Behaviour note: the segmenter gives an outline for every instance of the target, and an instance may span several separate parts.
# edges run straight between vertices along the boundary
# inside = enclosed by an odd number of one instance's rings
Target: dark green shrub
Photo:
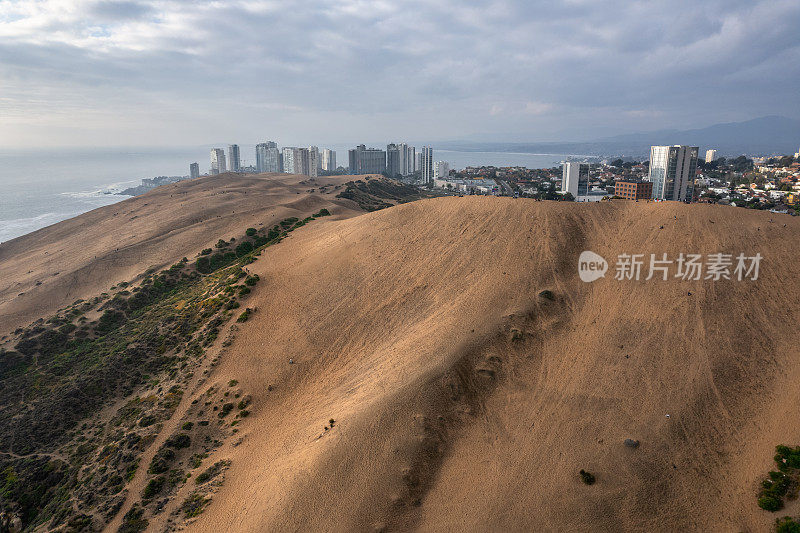
[[[222,407],[221,411],[218,414],[219,417],[222,418],[226,416],[232,411],[234,407],[234,403],[225,403]]]
[[[758,506],[763,509],[768,511],[773,512],[780,510],[783,506],[783,502],[781,498],[773,494],[764,494],[758,498]]]
[[[148,520],[143,518],[144,510],[140,508],[136,503],[125,515],[122,523],[117,533],[139,533],[146,530],[149,524]]]
[[[788,516],[776,520],[775,529],[776,533],[800,533],[800,523],[799,523],[790,517]]]
[[[238,257],[242,257],[253,251],[253,246],[249,241],[245,241],[241,243],[236,247],[236,254]]]
[[[189,518],[197,516],[202,513],[209,500],[200,494],[198,493],[192,493],[183,503],[181,507],[186,518]]]
[[[587,485],[591,485],[595,483],[596,480],[594,475],[582,469],[579,472],[582,482]]]
[[[229,381],[228,386],[229,387],[233,387],[237,385],[239,383],[238,380],[234,379],[233,379]]]
[[[246,322],[249,318],[251,310],[248,308],[243,312],[241,313],[237,319],[237,322],[241,323]]]
[[[126,320],[126,318],[124,314],[120,312],[112,310],[106,310],[103,315],[99,318],[96,329],[99,333],[104,334],[112,331],[118,328],[124,324]]]
[[[248,276],[245,280],[245,284],[249,286],[253,286],[259,282],[260,278],[257,274],[253,274],[255,275]]]
[[[189,447],[191,443],[191,440],[188,434],[183,433],[179,433],[168,438],[165,442],[165,446],[178,449]]]
[[[222,239],[219,239],[215,246],[217,248],[224,248],[228,246],[230,244],[229,243]]]
[[[251,227],[246,229],[245,234],[249,237],[250,237],[254,236],[257,232],[258,231],[254,228]]]
[[[330,212],[325,208],[322,208],[321,210],[313,215],[313,217],[317,217],[315,218],[326,216],[330,216]]]
[[[555,300],[555,296],[553,292],[549,290],[544,290],[540,291],[539,296],[544,299],[552,301]]]
[[[151,479],[148,483],[142,493],[142,499],[149,499],[161,492],[164,486],[165,482],[165,476],[159,476]]]
[[[173,449],[162,447],[154,456],[148,469],[148,473],[155,474],[161,474],[168,471],[171,463],[175,459],[176,455]]]
[[[205,274],[211,272],[211,263],[209,257],[202,256],[195,262],[195,267],[197,271]]]
[[[211,254],[213,250],[210,248],[206,248],[201,251],[200,254],[202,256],[210,255]]]
[[[182,429],[188,431],[192,430],[194,424],[190,421],[186,421],[182,426]]]
[[[251,290],[249,287],[245,286],[241,286],[239,289],[238,294],[240,297],[248,294],[252,291]]]

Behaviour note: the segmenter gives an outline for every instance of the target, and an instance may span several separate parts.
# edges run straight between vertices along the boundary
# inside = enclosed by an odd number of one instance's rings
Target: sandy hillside
[[[800,444],[800,359],[794,330],[800,316],[796,283],[800,221],[767,213],[711,206],[614,202],[585,205],[493,198],[450,198],[425,200],[345,220],[328,220],[303,228],[248,268],[262,277],[247,305],[258,307],[211,377],[221,383],[234,378],[253,396],[252,415],[241,425],[242,444],[222,446],[209,461],[231,459],[224,483],[206,510],[189,527],[189,531],[350,531],[377,530],[492,531],[766,531],[776,516],[756,507],[757,482],[770,468],[775,444]],[[586,248],[613,260],[619,253],[761,253],[764,257],[759,281],[615,281],[612,274],[589,285],[577,279],[577,255]],[[592,487],[582,484],[577,473],[585,468],[598,478]],[[637,450],[622,445],[626,437],[641,441]],[[800,514],[794,503],[786,511]],[[553,300],[539,293],[552,290]]]
[[[312,182],[305,176],[280,174],[246,175],[224,174],[160,187],[146,194],[95,210],[1,244],[0,251],[0,335],[48,315],[78,299],[94,296],[121,281],[130,281],[151,267],[161,268],[213,245],[220,239],[241,236],[247,227],[270,224],[285,217],[306,215],[323,207],[331,209],[336,217],[346,217],[360,212],[352,202],[334,198],[338,192],[334,187],[354,178],[345,176],[318,178]]]

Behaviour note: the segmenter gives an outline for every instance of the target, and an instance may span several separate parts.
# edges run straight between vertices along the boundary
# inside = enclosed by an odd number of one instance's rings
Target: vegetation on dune
[[[582,482],[587,485],[591,485],[595,483],[596,480],[594,475],[582,469],[581,469],[579,473]]]
[[[364,180],[349,181],[345,185],[345,190],[338,194],[336,198],[343,198],[353,200],[363,209],[367,211],[374,211],[390,207],[396,204],[404,203],[422,198],[422,193],[417,187],[403,184],[395,180],[386,178],[368,178]]]
[[[788,516],[782,518],[776,519],[775,529],[776,533],[800,533],[800,522],[797,521]]]
[[[796,499],[800,485],[800,447],[790,447],[778,444],[774,458],[778,470],[769,472],[767,477],[762,481],[757,502],[760,508],[773,512],[783,509],[785,499]]]
[[[253,261],[263,248],[278,243],[294,229],[329,213],[324,209],[307,219],[288,218],[268,229],[247,228],[244,237],[227,241],[220,239],[215,247],[202,250],[193,264],[186,258],[165,270],[148,269],[137,286],[123,281],[112,291],[86,301],[78,300],[49,319],[42,319],[16,331],[13,351],[0,347],[0,452],[0,502],[0,522],[17,521],[22,529],[32,529],[46,523],[48,528],[91,529],[113,517],[124,501],[124,487],[138,471],[140,456],[181,401],[183,390],[199,364],[206,348],[219,336],[222,326],[232,318],[232,312],[259,281],[258,275],[248,275],[241,267]],[[207,433],[216,429],[203,420],[181,425],[183,431],[169,437],[146,468],[149,479],[142,495],[148,501],[185,481],[185,474],[174,466],[194,441],[189,432],[204,431],[206,451],[218,442]],[[125,515],[121,531],[140,531],[146,528],[145,507],[136,506]],[[126,396],[130,399],[105,421],[95,417],[105,407]],[[186,514],[200,512],[207,501],[201,497]],[[223,404],[220,420],[233,410],[233,402]],[[194,453],[187,463],[199,465],[205,455]],[[153,391],[138,397],[132,393],[143,390]]]

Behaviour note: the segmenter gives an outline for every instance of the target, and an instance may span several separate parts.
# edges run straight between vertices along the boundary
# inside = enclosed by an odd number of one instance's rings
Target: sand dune
[[[164,265],[257,223],[331,205],[335,214],[298,229],[246,268],[261,278],[246,302],[254,311],[207,378],[211,384],[235,380],[252,399],[251,414],[205,464],[229,458],[231,465],[206,511],[188,523],[188,531],[769,531],[776,516],[756,507],[757,484],[771,467],[775,444],[800,445],[800,360],[794,330],[800,316],[796,283],[800,220],[734,208],[618,202],[589,205],[478,197],[426,199],[359,216],[354,204],[309,189],[295,176],[234,177],[221,189],[199,179],[104,208],[0,246],[2,267],[13,274],[0,290],[3,326],[13,326],[138,274],[150,264]],[[763,255],[759,280],[616,281],[612,271],[593,284],[579,281],[577,256],[589,249],[612,261],[620,254],[741,253]],[[150,531],[164,530],[167,513],[151,517]],[[197,485],[188,481],[173,501],[180,503]],[[594,486],[580,483],[581,468],[597,476]],[[782,514],[800,515],[796,500]],[[625,438],[639,441],[638,449],[624,446]],[[130,490],[132,505],[142,488]]]
[[[96,295],[121,281],[129,281],[151,267],[161,268],[216,243],[217,239],[240,236],[247,227],[309,212],[314,209],[336,206],[336,216],[350,216],[360,212],[352,202],[335,198],[333,187],[354,178],[350,177],[319,178],[311,184],[306,176],[279,174],[248,175],[224,174],[160,187],[144,195],[100,208],[7,242],[0,244],[0,335],[49,314],[79,298],[83,299]],[[319,187],[326,184],[333,185],[321,193]]]
[[[583,205],[491,198],[452,198],[425,200],[358,217],[305,227],[250,267],[262,278],[250,304],[258,307],[215,372],[216,380],[236,379],[255,397],[241,445],[223,447],[214,455],[232,460],[226,479],[207,511],[189,526],[192,531],[378,530],[559,531],[642,530],[765,531],[775,518],[755,505],[758,481],[771,467],[774,445],[800,441],[800,358],[791,330],[798,320],[797,289],[792,282],[797,260],[798,221],[784,217],[772,223],[768,214],[721,207],[631,203]],[[758,281],[615,281],[612,274],[591,284],[578,281],[577,255],[586,248],[611,259],[621,253],[761,253],[764,257]],[[597,484],[585,486],[577,474],[583,468],[597,475]],[[626,437],[640,441],[637,450],[624,446]],[[553,301],[539,294],[552,290]]]

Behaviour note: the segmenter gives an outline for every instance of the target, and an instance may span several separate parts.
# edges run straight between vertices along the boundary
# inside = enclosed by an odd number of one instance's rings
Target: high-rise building
[[[406,166],[407,175],[413,174],[417,170],[416,165],[416,158],[415,147],[411,146],[407,150],[407,168]]]
[[[311,146],[307,149],[308,151],[307,155],[308,159],[308,172],[306,175],[313,177],[317,177],[319,175],[319,171],[321,167],[321,161],[318,147],[314,146]]]
[[[229,169],[233,172],[239,172],[241,167],[240,152],[238,144],[233,144],[228,146],[228,165]]]
[[[392,143],[387,145],[386,154],[386,171],[388,175],[392,177],[401,175],[401,154],[397,144]]]
[[[414,172],[420,172],[422,168],[422,152],[417,152],[415,153],[414,164]]]
[[[434,179],[446,179],[449,177],[450,167],[448,162],[444,161],[437,161],[434,166]]]
[[[336,170],[336,152],[329,149],[324,149],[322,155],[322,159],[321,163],[322,169],[328,172],[332,172]]]
[[[710,149],[706,151],[705,158],[705,163],[709,163],[716,160],[717,158],[717,150],[715,149]]]
[[[589,166],[587,163],[571,162],[565,162],[563,166],[561,191],[565,193],[569,193],[575,198],[582,196],[588,195],[589,185]]]
[[[295,174],[298,173],[296,169],[300,169],[301,168],[299,149],[294,147],[285,147],[282,149],[283,165],[283,173]]]
[[[421,180],[423,184],[428,184],[432,183],[433,177],[433,151],[431,146],[425,146],[422,148],[421,159]]]
[[[211,174],[214,175],[225,172],[227,171],[225,153],[223,149],[219,148],[212,148],[211,151]]]
[[[306,148],[290,147],[284,147],[282,151],[283,155],[283,172],[285,173],[306,175],[315,178],[318,174],[317,170],[318,166],[318,149],[315,147]]]
[[[693,194],[699,148],[689,146],[675,145],[673,146],[652,146],[650,156],[649,179],[653,184],[653,198],[662,200],[691,201]]]
[[[354,174],[378,174],[383,173],[386,169],[386,152],[375,148],[367,148],[362,144],[348,151],[350,172]]]
[[[282,171],[281,164],[281,155],[276,143],[272,141],[265,141],[267,142],[256,144],[256,168],[258,172],[270,172],[274,173]]]
[[[199,164],[196,162],[190,164],[190,179],[195,179],[199,177]]]

